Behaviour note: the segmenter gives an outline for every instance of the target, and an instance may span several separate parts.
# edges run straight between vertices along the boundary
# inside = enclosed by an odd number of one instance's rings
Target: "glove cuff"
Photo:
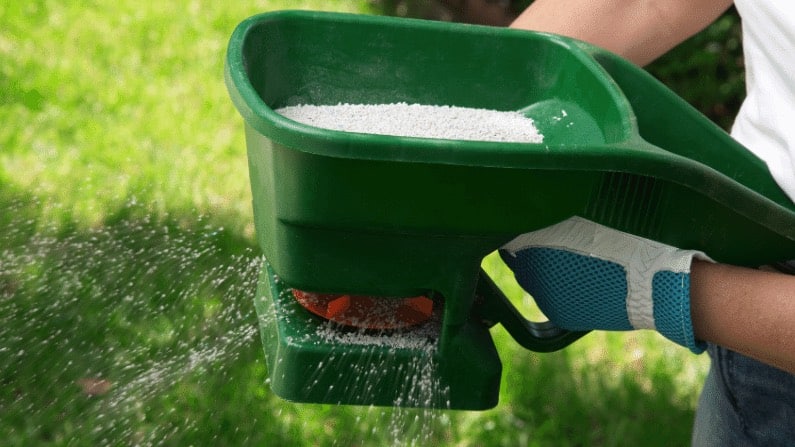
[[[652,297],[655,329],[665,337],[697,354],[702,353],[706,348],[706,343],[695,339],[692,323],[690,307],[690,276],[689,272],[660,271],[655,274],[652,280]]]

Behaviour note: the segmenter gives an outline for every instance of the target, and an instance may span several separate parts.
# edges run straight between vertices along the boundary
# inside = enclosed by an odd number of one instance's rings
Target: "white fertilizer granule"
[[[275,111],[292,120],[316,127],[334,130],[372,134],[440,139],[532,143],[541,143],[543,139],[532,119],[514,111],[500,111],[452,106],[440,106],[400,103],[367,105],[357,104],[319,105],[303,105],[280,108]]]

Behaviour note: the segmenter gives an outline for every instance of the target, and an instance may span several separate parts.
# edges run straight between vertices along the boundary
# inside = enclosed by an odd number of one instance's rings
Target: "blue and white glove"
[[[513,271],[518,282],[534,299],[546,316],[557,326],[572,331],[654,329],[667,338],[697,353],[703,352],[705,344],[694,339],[690,309],[690,268],[693,258],[712,262],[703,252],[678,249],[661,243],[618,231],[578,217],[574,217],[549,227],[519,236],[501,248],[502,258]]]

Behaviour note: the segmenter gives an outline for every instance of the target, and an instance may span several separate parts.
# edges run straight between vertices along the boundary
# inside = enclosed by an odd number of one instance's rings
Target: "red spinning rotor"
[[[305,308],[311,312],[326,319],[343,325],[371,329],[398,329],[416,325],[428,320],[433,315],[433,300],[424,296],[419,296],[404,298],[394,298],[337,294],[324,294],[314,293],[293,289],[292,292],[298,302]]]

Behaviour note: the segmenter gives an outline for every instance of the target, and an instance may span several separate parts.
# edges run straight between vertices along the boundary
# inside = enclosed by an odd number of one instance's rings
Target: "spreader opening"
[[[333,294],[315,293],[292,289],[292,293],[296,300],[307,310],[327,320],[346,326],[368,329],[385,330],[406,328],[418,325],[427,321],[432,317],[434,309],[434,300],[425,296],[419,296],[399,298],[341,294]]]

